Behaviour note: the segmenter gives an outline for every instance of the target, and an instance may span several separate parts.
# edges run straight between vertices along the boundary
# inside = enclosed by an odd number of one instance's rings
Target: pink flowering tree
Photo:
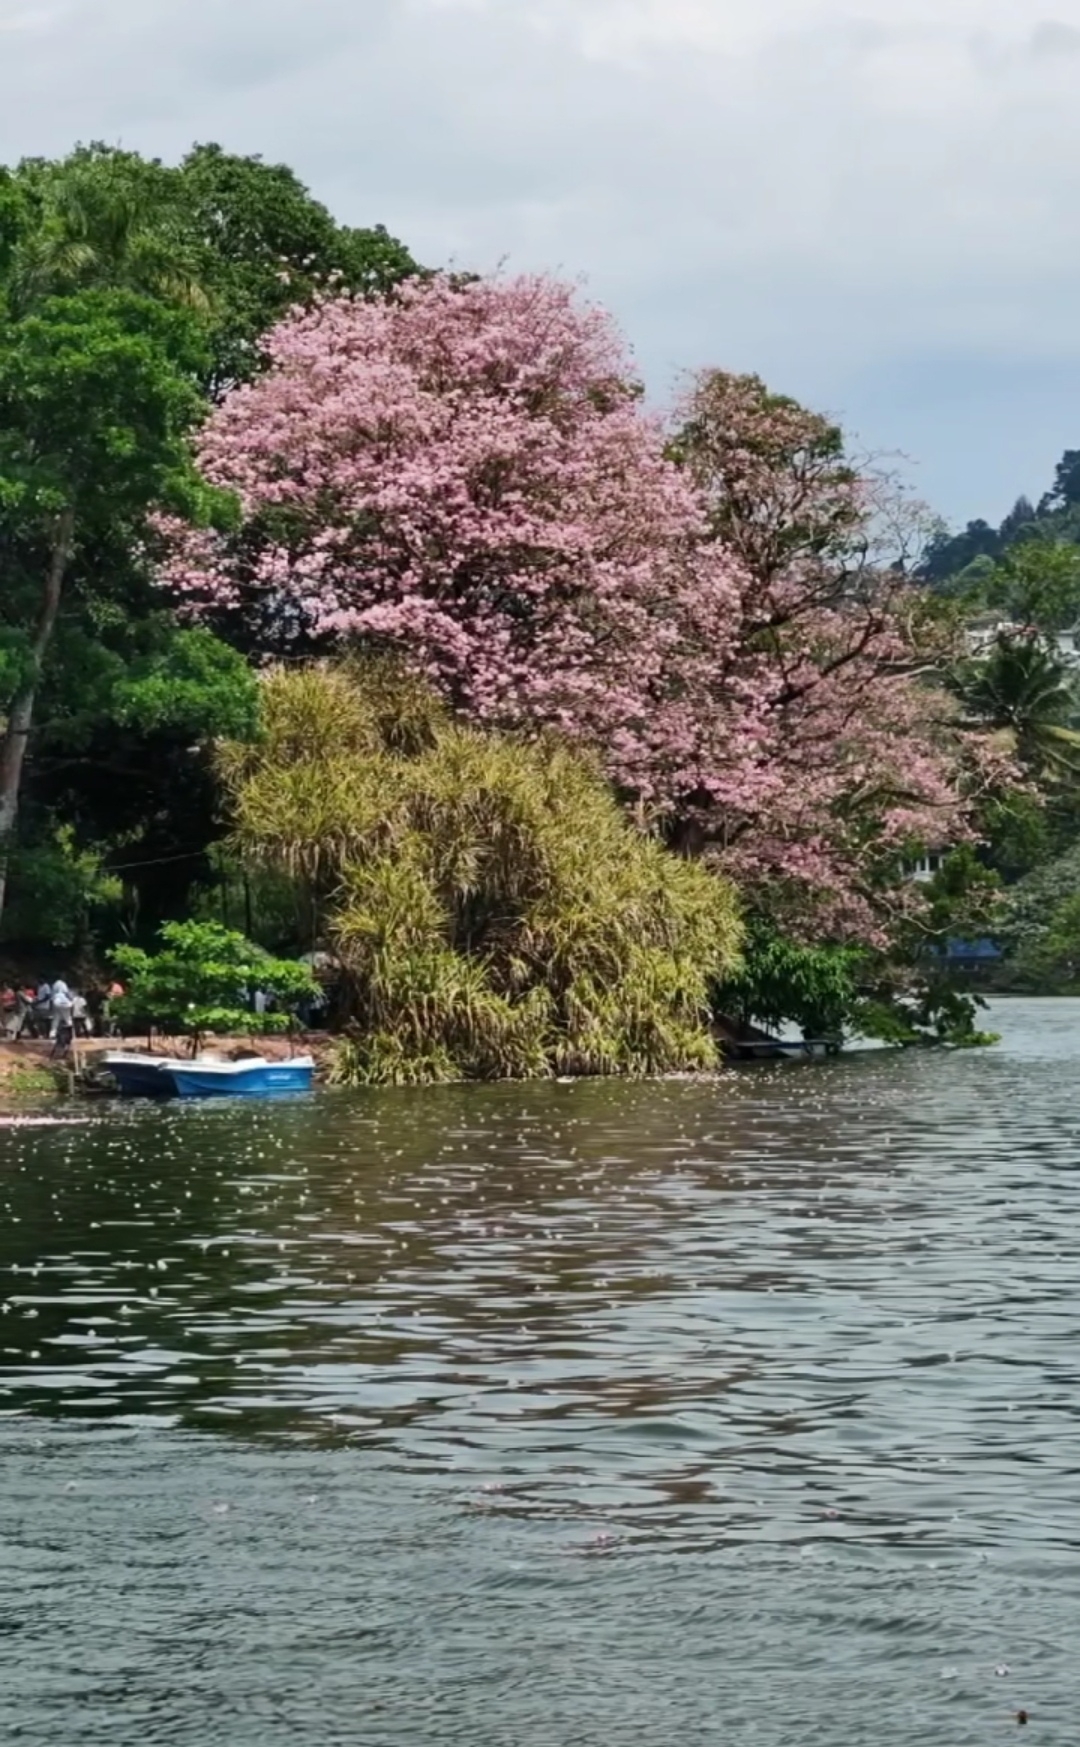
[[[288,318],[267,337],[267,373],[228,396],[204,429],[199,460],[208,480],[239,498],[239,525],[225,534],[174,527],[165,578],[190,612],[228,623],[255,649],[318,649],[350,638],[402,647],[461,713],[494,727],[559,729],[596,748],[611,778],[638,813],[685,849],[706,851],[751,890],[775,893],[808,933],[870,936],[886,927],[890,904],[907,904],[893,866],[908,840],[954,841],[968,832],[973,762],[922,674],[932,655],[907,592],[880,561],[885,500],[848,466],[831,428],[747,379],[705,376],[686,398],[675,437],[643,407],[630,360],[608,317],[553,279],[522,277],[458,284],[444,278],[407,284],[387,303],[328,300]]]
[[[679,835],[705,846],[747,889],[764,891],[805,932],[885,940],[897,925],[907,925],[922,900],[903,875],[904,853],[919,843],[941,848],[973,838],[979,801],[1015,781],[1015,770],[988,738],[967,734],[937,677],[955,654],[955,629],[907,579],[934,524],[894,477],[876,467],[852,465],[839,427],[788,398],[771,394],[758,378],[707,370],[694,379],[680,406],[672,452],[691,475],[703,500],[711,536],[736,563],[737,599],[725,653],[713,666],[712,683],[747,700],[744,729],[727,758],[718,744],[702,746],[700,782],[686,782],[678,801]],[[699,695],[696,714],[703,735],[711,718]]]
[[[167,577],[195,612],[238,616],[257,642],[317,648],[342,637],[402,645],[462,712],[496,725],[547,722],[602,732],[608,745],[636,718],[646,677],[658,683],[678,631],[674,606],[696,561],[701,593],[724,622],[736,592],[726,556],[694,552],[703,528],[693,483],[665,457],[663,428],[643,411],[628,357],[607,315],[580,303],[572,288],[543,278],[457,284],[445,278],[407,285],[388,303],[328,300],[282,323],[267,339],[268,372],[229,396],[204,431],[200,460],[207,478],[239,495],[243,522],[231,536],[191,535],[178,541]]]

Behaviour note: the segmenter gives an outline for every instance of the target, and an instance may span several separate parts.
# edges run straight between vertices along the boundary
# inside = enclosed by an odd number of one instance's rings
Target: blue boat
[[[311,1091],[315,1062],[311,1056],[299,1056],[285,1061],[270,1061],[264,1058],[249,1058],[233,1062],[198,1059],[187,1062],[170,1061],[168,1072],[176,1094],[185,1099],[224,1096],[266,1097]]]
[[[172,1058],[156,1057],[135,1052],[113,1051],[103,1055],[102,1065],[113,1078],[121,1095],[127,1097],[154,1098],[170,1098],[176,1095],[176,1089],[169,1071],[173,1065],[183,1065]]]
[[[261,1057],[249,1057],[233,1062],[205,1056],[191,1059],[147,1056],[133,1052],[115,1051],[104,1055],[101,1063],[115,1081],[121,1096],[147,1098],[203,1098],[219,1096],[263,1097],[311,1091],[315,1062],[309,1055],[278,1062]]]

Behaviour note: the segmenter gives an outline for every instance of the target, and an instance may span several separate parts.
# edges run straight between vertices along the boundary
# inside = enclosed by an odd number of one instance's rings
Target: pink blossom
[[[518,276],[460,285],[444,278],[411,283],[384,304],[332,298],[289,316],[267,338],[268,371],[230,394],[203,431],[200,460],[208,480],[240,497],[241,532],[219,536],[173,526],[165,580],[192,614],[237,613],[301,627],[315,639],[365,639],[400,647],[462,713],[500,728],[560,730],[593,747],[639,816],[710,856],[749,890],[782,893],[809,933],[881,938],[886,913],[916,901],[893,880],[884,906],[882,865],[912,840],[957,841],[970,831],[970,795],[993,774],[983,752],[951,730],[947,705],[924,681],[909,591],[878,562],[873,531],[888,517],[877,482],[814,452],[814,415],[768,396],[753,379],[709,375],[695,382],[677,415],[681,466],[668,450],[674,432],[642,406],[628,353],[608,316],[551,278]]]

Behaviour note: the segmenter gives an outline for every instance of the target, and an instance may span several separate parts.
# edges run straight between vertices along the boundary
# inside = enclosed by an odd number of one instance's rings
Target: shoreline
[[[49,1039],[0,1040],[0,1098],[64,1093],[63,1081],[97,1066],[99,1058],[110,1051],[129,1050],[160,1056],[189,1054],[190,1038],[156,1036],[150,1046],[144,1037],[94,1037],[77,1039],[67,1055],[54,1057]],[[238,1035],[209,1038],[204,1047],[231,1057],[235,1052],[256,1053],[279,1062],[301,1052],[315,1057],[317,1083],[323,1083],[336,1039],[326,1032],[297,1034],[292,1039],[280,1036],[252,1037]]]

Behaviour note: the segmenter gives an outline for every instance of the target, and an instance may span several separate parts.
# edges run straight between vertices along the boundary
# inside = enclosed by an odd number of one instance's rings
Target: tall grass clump
[[[713,1067],[717,1054],[709,1026],[709,987],[738,965],[741,931],[732,889],[699,865],[682,860],[631,826],[606,784],[585,760],[557,741],[521,741],[454,722],[422,684],[389,661],[269,672],[262,682],[262,734],[255,746],[224,746],[220,765],[233,809],[235,849],[248,861],[286,871],[321,897],[328,918],[327,939],[348,977],[354,1024],[339,1049],[335,1077],[347,1083],[403,1083],[573,1075],[642,1075]]]

